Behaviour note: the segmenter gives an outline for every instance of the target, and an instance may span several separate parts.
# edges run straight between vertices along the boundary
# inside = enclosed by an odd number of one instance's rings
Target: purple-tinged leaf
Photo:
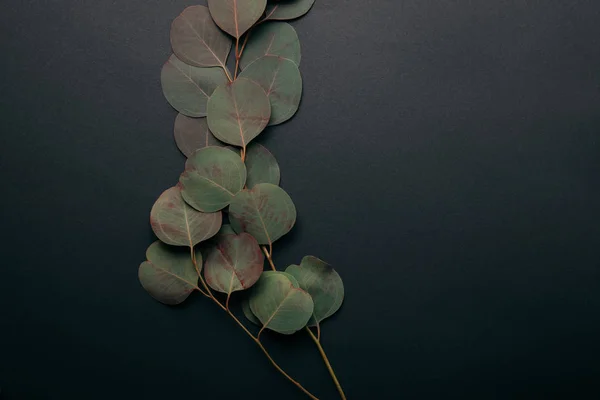
[[[262,15],[265,10],[267,0],[208,0],[208,6],[213,19],[220,28],[232,36],[239,39],[244,33],[254,25]]]
[[[275,185],[279,185],[280,179],[280,168],[274,156],[263,146],[257,143],[253,143],[248,146],[246,154],[245,163],[247,170],[247,178],[246,183],[247,187],[251,189],[256,185],[262,183],[270,183]]]

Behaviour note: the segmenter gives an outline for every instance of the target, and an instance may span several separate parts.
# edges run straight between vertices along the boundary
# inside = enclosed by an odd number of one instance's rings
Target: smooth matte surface
[[[333,264],[344,280],[347,296],[340,312],[323,324],[324,344],[350,399],[598,399],[600,306],[600,1],[318,0],[308,16],[294,22],[303,48],[304,97],[297,116],[260,137],[281,163],[282,183],[298,207],[298,226],[275,246],[275,261],[281,269],[311,253]],[[169,56],[169,24],[192,0],[16,1],[0,13],[0,113],[2,264],[0,268],[0,380],[3,400],[72,399],[302,399],[306,398],[275,372],[252,342],[218,309],[197,295],[184,307],[170,308],[155,302],[139,285],[136,271],[153,236],[149,224],[150,208],[162,191],[176,183],[185,161],[173,141],[174,112],[160,93],[160,68]],[[307,335],[276,339],[269,335],[274,357],[323,400],[336,399],[336,392]]]

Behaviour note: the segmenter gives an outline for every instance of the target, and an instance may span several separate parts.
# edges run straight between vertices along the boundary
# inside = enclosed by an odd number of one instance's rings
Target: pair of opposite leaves
[[[233,292],[252,288],[249,295],[242,304],[245,316],[254,323],[282,334],[292,334],[307,325],[314,326],[335,313],[342,305],[344,294],[344,288],[340,277],[332,267],[315,257],[311,256],[304,257],[300,265],[290,265],[285,272],[263,271],[264,257],[252,236],[245,233],[238,235],[226,233],[218,235],[218,245],[209,252],[204,267],[204,274],[208,285],[215,290],[229,295]],[[198,289],[198,278],[202,268],[202,256],[198,250],[195,254],[197,271],[187,252],[181,252],[160,242],[155,242],[147,251],[147,261],[140,265],[139,278],[145,289],[156,299],[166,304],[178,304],[184,301],[193,291]]]
[[[173,23],[171,31],[171,41],[174,54],[164,66],[161,75],[163,91],[170,104],[182,114],[192,117],[208,116],[208,125],[215,136],[222,141],[232,145],[244,147],[268,125],[280,124],[293,116],[298,108],[302,92],[302,80],[298,66],[301,57],[298,37],[293,27],[284,22],[273,22],[259,25],[253,30],[240,62],[242,73],[233,83],[228,83],[225,64],[232,45],[231,39],[216,26],[211,17],[211,11],[204,6],[193,6],[187,8]]]

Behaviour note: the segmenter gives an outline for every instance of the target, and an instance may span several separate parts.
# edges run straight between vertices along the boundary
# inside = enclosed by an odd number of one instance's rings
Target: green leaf
[[[245,160],[245,163],[247,171],[247,177],[246,184],[248,188],[253,188],[256,184],[265,183],[270,183],[275,185],[279,185],[280,179],[280,168],[274,156],[263,146],[257,143],[252,143],[247,149]]]
[[[208,6],[213,19],[220,28],[234,37],[239,39],[262,15],[265,10],[267,0],[208,0]]]
[[[208,128],[206,118],[191,118],[179,113],[175,120],[174,131],[174,135],[176,143],[181,152],[187,157],[190,157],[193,153],[199,149],[210,146],[224,146],[224,144],[215,138]]]
[[[182,303],[197,287],[199,275],[192,262],[189,251],[181,251],[181,248],[170,247],[156,240],[147,250],[146,255],[148,261],[142,263],[139,268],[138,275],[140,282],[144,288],[154,298],[160,302],[170,305],[174,305]],[[202,258],[199,252],[196,250],[196,258],[198,266],[201,267],[202,263]]]
[[[204,268],[204,272],[207,284],[215,290],[223,293],[230,294],[233,292],[247,289],[256,283],[260,277],[263,270],[264,260],[264,256],[256,240],[250,234],[244,233],[239,235],[230,234],[224,235],[219,237],[217,245],[209,253]]]
[[[261,322],[260,322],[252,312],[250,308],[249,299],[250,298],[246,297],[242,299],[241,304],[242,310],[245,317],[252,323],[259,326],[262,326]]]
[[[239,78],[233,83],[221,86],[216,89],[208,102],[208,126],[217,139],[229,144],[242,147],[246,147],[248,143],[262,132],[269,122],[271,114],[271,107],[268,96],[259,84],[244,78]]]
[[[170,245],[191,247],[214,236],[220,229],[222,222],[222,214],[220,211],[216,212],[206,213],[198,211],[186,204],[183,199],[180,188],[176,187],[172,187],[163,192],[152,207],[150,219],[152,228],[157,237],[163,242]]]
[[[247,78],[259,84],[263,89],[269,98],[271,105],[271,117],[268,125],[276,125],[285,122],[295,114],[298,109],[302,93],[302,79],[298,67],[293,61],[276,56],[265,56],[255,61],[242,71],[240,77]]]
[[[259,326],[263,326],[260,322],[252,312],[250,308],[249,301],[249,297],[244,297],[241,302],[242,310],[246,318],[251,322]],[[294,276],[286,272],[278,271],[264,271],[261,276],[262,277],[271,275],[276,274],[280,274],[288,278],[292,284],[295,289],[300,287],[298,282]]]
[[[273,55],[292,60],[296,65],[300,65],[301,55],[301,50],[298,36],[294,28],[290,24],[283,22],[269,22],[260,25],[253,29],[249,40],[244,50],[240,63],[241,68],[244,69],[254,61],[266,55]]]
[[[230,224],[237,233],[247,232],[254,236],[261,245],[271,244],[290,231],[296,220],[296,209],[289,195],[282,189],[275,185],[267,183],[261,183],[250,189],[246,189],[238,193],[231,202],[229,209]]]
[[[218,28],[213,21],[207,7],[201,6],[192,6],[186,8],[172,23],[170,35],[171,43],[173,51],[179,59],[187,64],[202,67],[209,67],[218,66],[225,68],[226,61],[231,48],[232,43],[231,39]]]
[[[301,289],[295,288],[289,278],[283,274],[274,273],[270,274],[264,274],[252,291],[249,302],[251,310],[264,327],[283,334],[290,334],[303,328],[307,323],[312,315],[314,306],[313,302],[309,294]]]
[[[236,234],[230,224],[223,224],[221,227],[221,228],[217,234],[217,237],[224,235],[233,234],[235,235]]]
[[[340,276],[330,265],[319,259],[313,256],[307,256],[302,259],[300,266],[296,265],[291,265],[285,270],[295,277],[299,283],[301,288],[308,292],[311,296],[314,302],[314,313],[309,325],[313,326],[337,312],[341,306],[344,298],[344,287]]]
[[[267,19],[274,20],[288,20],[297,18],[307,13],[314,4],[315,0],[278,0],[274,1],[270,1],[266,9]]]
[[[206,116],[208,100],[217,87],[226,83],[227,78],[222,68],[203,68],[191,66],[186,64],[180,60],[173,54],[162,68],[161,75],[161,82],[164,95],[173,108],[185,115],[192,117],[201,117]]]
[[[182,188],[183,199],[190,205],[199,211],[208,212],[218,211],[226,207],[237,193],[244,187],[246,180],[246,167],[237,154],[229,149],[219,147],[209,146],[197,151],[187,160],[185,170],[179,181]]]

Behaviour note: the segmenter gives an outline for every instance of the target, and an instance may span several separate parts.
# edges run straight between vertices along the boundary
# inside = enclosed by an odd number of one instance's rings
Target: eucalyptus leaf
[[[173,51],[179,59],[187,64],[202,67],[209,67],[218,66],[225,68],[226,61],[231,48],[232,43],[231,39],[216,26],[207,7],[201,6],[189,6],[172,22],[170,37]]]
[[[262,15],[265,10],[267,0],[208,0],[208,6],[213,19],[220,28],[232,36],[238,39],[249,29],[254,25]]]
[[[230,224],[222,224],[221,228],[217,234],[217,237],[224,235],[232,234],[236,234],[236,233],[233,229]]]
[[[249,142],[261,133],[269,122],[271,115],[271,107],[269,99],[263,88],[258,83],[240,77],[232,83],[220,86],[216,89],[208,102],[208,115],[207,119],[209,128],[216,138],[226,143],[245,148]]]
[[[203,68],[187,65],[173,54],[162,68],[161,75],[161,83],[164,95],[171,106],[184,115],[192,117],[201,117],[206,116],[208,100],[217,87],[224,84],[228,81],[226,76],[222,68]]]
[[[252,30],[251,37],[246,46],[240,61],[241,68],[244,69],[254,61],[264,56],[269,55],[279,56],[293,61],[296,65],[300,65],[301,57],[301,49],[299,39],[295,29],[290,24],[283,22],[268,22],[257,26]]]
[[[242,310],[246,318],[251,322],[259,326],[263,326],[260,322],[252,312],[250,308],[249,301],[249,297],[244,297],[241,302]],[[275,274],[279,274],[284,276],[288,278],[292,284],[295,289],[300,287],[298,282],[294,276],[286,272],[278,271],[264,271],[261,276],[261,278],[271,275]]]
[[[246,187],[253,188],[256,184],[265,183],[270,183],[275,185],[279,185],[280,179],[280,168],[274,156],[263,146],[257,143],[253,143],[248,146],[245,159],[245,163],[247,171]]]
[[[310,294],[314,302],[314,310],[313,317],[309,324],[313,326],[337,312],[341,306],[344,298],[344,287],[340,276],[330,265],[319,259],[313,256],[307,256],[302,259],[300,266],[296,265],[290,265],[285,271],[297,278],[301,288]]]
[[[163,242],[170,245],[191,247],[214,236],[220,229],[222,222],[222,214],[220,211],[216,212],[206,213],[198,211],[186,204],[178,187],[172,187],[163,192],[152,207],[150,220],[152,228],[157,237]]]
[[[146,256],[148,261],[143,262],[139,267],[138,276],[141,284],[153,298],[165,304],[172,305],[180,304],[197,288],[198,282],[198,272],[193,265],[189,251],[183,251],[179,248],[167,246],[166,244],[156,241],[147,249]],[[200,252],[196,251],[195,255],[197,264],[201,269],[202,259]]]
[[[238,193],[231,202],[229,209],[230,224],[237,233],[247,232],[254,236],[261,245],[270,245],[291,230],[296,220],[296,209],[289,195],[282,189],[275,185],[267,183],[256,184],[252,189],[246,189]]]
[[[281,57],[268,55],[258,59],[244,69],[240,76],[251,80],[259,84],[263,89],[269,98],[271,105],[271,117],[268,125],[276,125],[284,122],[291,118],[296,112],[299,106],[302,94],[302,80],[300,72],[297,65],[292,61]]]
[[[264,256],[256,240],[250,234],[245,233],[238,235],[228,234],[219,237],[217,245],[209,252],[207,258],[204,268],[204,272],[207,284],[215,290],[229,295],[233,292],[248,289],[257,282],[263,272]]]
[[[246,168],[239,156],[233,151],[226,148],[210,146],[197,151],[187,160],[185,170],[180,177],[181,192],[184,200],[195,209],[205,212],[212,212],[220,210],[227,206],[236,194],[244,187],[246,180]]]
[[[206,118],[191,118],[179,113],[175,120],[174,131],[174,135],[176,143],[181,152],[187,157],[190,157],[193,153],[199,149],[210,146],[224,146],[224,144],[215,138],[213,134],[209,130]]]
[[[295,288],[289,278],[282,274],[263,274],[257,285],[252,291],[249,302],[251,310],[264,327],[283,334],[290,334],[303,328],[312,316],[314,305],[310,295],[302,289]]]
[[[297,18],[307,13],[314,4],[315,0],[270,0],[266,9],[267,19],[274,20],[288,20]]]

